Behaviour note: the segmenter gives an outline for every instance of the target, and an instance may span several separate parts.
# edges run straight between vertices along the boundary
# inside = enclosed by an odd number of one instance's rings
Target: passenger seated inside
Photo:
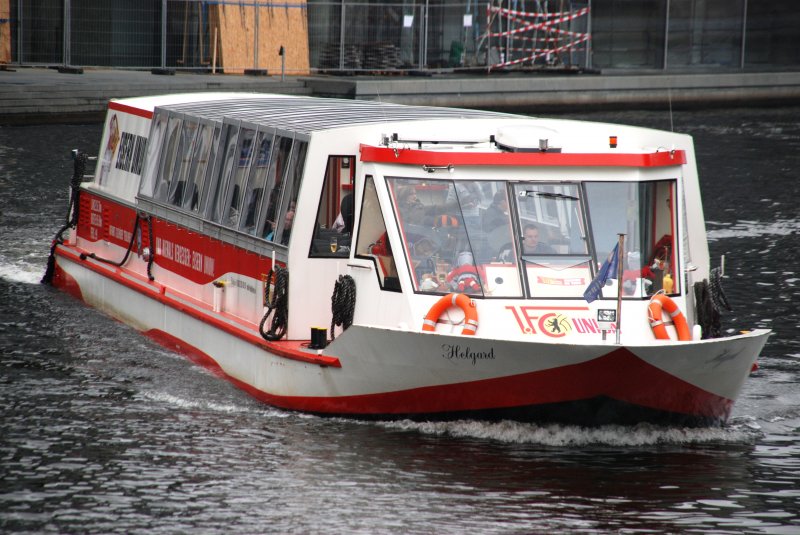
[[[523,229],[522,240],[523,255],[541,255],[556,254],[556,251],[548,245],[539,241],[539,230],[537,226],[533,224],[526,224]],[[515,257],[513,247],[511,243],[506,243],[499,251],[497,257],[497,261],[507,263],[515,263]]]
[[[522,242],[523,254],[527,255],[544,254],[555,254],[555,250],[548,245],[539,241],[539,230],[537,226],[533,224],[526,224],[523,229]]]

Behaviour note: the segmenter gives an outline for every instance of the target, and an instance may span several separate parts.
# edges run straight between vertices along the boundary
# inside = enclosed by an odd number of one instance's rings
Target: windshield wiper
[[[532,190],[526,190],[521,192],[521,196],[529,196],[527,197],[538,196],[554,199],[562,199],[576,201],[579,199],[573,196],[560,193],[544,192]]]

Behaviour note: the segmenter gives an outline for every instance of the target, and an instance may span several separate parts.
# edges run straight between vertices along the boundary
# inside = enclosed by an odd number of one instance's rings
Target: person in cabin
[[[295,215],[295,208],[296,204],[295,201],[291,201],[289,208],[284,218],[283,229],[281,235],[280,243],[284,245],[288,245]],[[275,232],[278,228],[275,228],[268,233],[265,239],[269,241],[275,241]]]
[[[404,221],[415,222],[421,222],[424,218],[426,214],[426,206],[418,199],[415,187],[411,186],[400,190],[398,194],[398,209],[400,214]]]
[[[523,227],[522,242],[523,255],[539,255],[556,254],[555,250],[547,244],[539,241],[540,230],[535,224],[528,223]],[[507,263],[515,263],[515,258],[514,249],[511,243],[507,243],[501,248],[496,261]]]
[[[507,225],[509,220],[508,203],[506,192],[502,190],[495,192],[491,205],[483,211],[481,218],[481,222],[484,232],[489,232],[503,225]]]
[[[352,234],[354,221],[354,198],[352,193],[349,193],[343,197],[340,204],[340,212],[337,217],[332,226],[332,229],[340,233],[347,234]]]
[[[555,254],[555,250],[547,244],[539,241],[540,232],[537,226],[533,224],[526,224],[523,229],[522,242],[523,250],[523,254],[527,255],[542,254]]]

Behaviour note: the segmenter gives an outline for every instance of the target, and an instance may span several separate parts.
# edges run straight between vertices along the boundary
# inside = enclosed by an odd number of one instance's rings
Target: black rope
[[[264,293],[267,310],[259,325],[259,330],[263,338],[269,341],[277,341],[285,335],[288,323],[288,291],[289,275],[287,268],[279,266],[275,266],[269,273],[265,282]],[[270,330],[265,332],[264,327],[270,314],[273,314]],[[275,283],[272,292],[270,292],[270,282],[274,279]]]
[[[138,213],[137,213],[132,232],[131,238],[126,251],[122,259],[118,262],[100,257],[93,253],[88,254],[82,253],[80,256],[81,260],[85,260],[88,257],[104,263],[120,267],[126,263],[129,257],[137,238],[137,234],[139,227],[140,218]]]
[[[331,300],[332,319],[330,329],[331,341],[335,340],[335,336],[334,329],[336,325],[341,326],[343,331],[352,326],[356,297],[356,288],[354,279],[349,275],[340,275],[335,285]]]
[[[152,220],[152,216],[145,216],[148,224],[149,250],[149,255],[147,261],[147,274],[150,281],[156,280],[152,273],[152,268],[155,256],[155,250],[153,230]]]
[[[79,151],[75,153],[73,165],[73,174],[70,183],[71,193],[64,224],[56,234],[52,242],[45,273],[40,283],[51,284],[55,271],[55,250],[58,245],[63,244],[63,234],[67,229],[76,227],[78,222],[80,203],[79,205],[80,188],[85,172],[88,155]]]
[[[716,267],[711,270],[710,275],[709,287],[710,287],[711,298],[718,310],[724,308],[729,311],[733,310],[725,294],[721,284],[722,275],[722,271],[720,267]]]
[[[705,279],[701,282],[695,283],[694,288],[696,307],[697,323],[702,327],[702,339],[718,338],[722,336],[722,330],[721,317],[723,308],[729,311],[733,310],[732,309],[721,285],[721,268],[713,268],[710,274],[710,281]]]

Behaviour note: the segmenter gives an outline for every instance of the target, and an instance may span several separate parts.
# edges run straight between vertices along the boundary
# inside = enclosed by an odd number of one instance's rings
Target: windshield
[[[674,202],[676,183],[675,179],[637,183],[627,182],[587,182],[585,186],[593,238],[593,244],[597,259],[601,262],[607,257],[617,242],[619,233],[625,234],[623,286],[623,296],[646,297],[662,289],[669,294],[676,294],[680,292],[679,281],[675,271],[677,253],[673,244],[675,232],[676,211]],[[615,298],[617,294],[615,282],[603,288],[603,297]]]
[[[651,258],[640,253],[647,247],[652,248],[658,240],[652,235],[665,227],[671,233],[672,209],[657,211],[653,205],[672,198],[670,182],[648,183],[585,183],[585,189],[580,183],[426,180],[389,177],[388,182],[409,268],[416,291],[436,293],[460,292],[475,296],[498,297],[583,298],[583,294],[602,261],[611,250],[619,232],[628,233],[626,277],[632,279],[624,295],[639,297],[650,295],[655,287],[642,269]],[[616,286],[604,289],[604,297],[616,297]],[[585,212],[587,203],[594,231],[591,235]]]

